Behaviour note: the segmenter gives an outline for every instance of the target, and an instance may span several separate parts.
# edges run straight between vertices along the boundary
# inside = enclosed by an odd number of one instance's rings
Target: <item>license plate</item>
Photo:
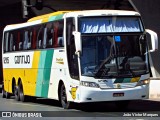
[[[124,93],[113,93],[113,97],[123,97],[124,95]]]

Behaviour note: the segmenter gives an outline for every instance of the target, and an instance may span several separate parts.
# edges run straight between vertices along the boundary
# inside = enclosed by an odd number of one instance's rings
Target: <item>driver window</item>
[[[66,32],[66,36],[67,40],[66,38],[67,48],[67,54],[69,69],[70,74],[71,78],[79,80],[79,70],[78,63],[78,59],[77,55],[75,55],[76,48],[75,47],[75,40],[73,34],[72,36],[72,32],[75,30],[74,23],[74,18],[68,18],[67,21]]]

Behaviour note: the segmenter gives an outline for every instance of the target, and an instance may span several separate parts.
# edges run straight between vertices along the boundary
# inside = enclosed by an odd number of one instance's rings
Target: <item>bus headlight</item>
[[[146,85],[149,84],[150,80],[148,79],[144,79],[146,80],[140,80],[137,84],[136,86]]]
[[[81,81],[80,84],[82,86],[90,87],[99,88],[99,85],[97,83],[93,82]]]

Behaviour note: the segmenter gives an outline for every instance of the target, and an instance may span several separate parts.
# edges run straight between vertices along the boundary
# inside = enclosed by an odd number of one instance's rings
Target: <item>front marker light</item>
[[[140,80],[137,84],[136,86],[140,86],[149,84],[150,80],[148,79],[144,79],[146,80]]]
[[[99,88],[99,85],[97,83],[93,82],[81,81],[80,84],[82,86],[90,87]]]

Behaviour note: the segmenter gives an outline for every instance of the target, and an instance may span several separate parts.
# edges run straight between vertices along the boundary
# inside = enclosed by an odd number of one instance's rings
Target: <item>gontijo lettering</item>
[[[20,56],[15,56],[14,60],[15,62],[15,64],[30,64],[30,55],[18,55]]]

